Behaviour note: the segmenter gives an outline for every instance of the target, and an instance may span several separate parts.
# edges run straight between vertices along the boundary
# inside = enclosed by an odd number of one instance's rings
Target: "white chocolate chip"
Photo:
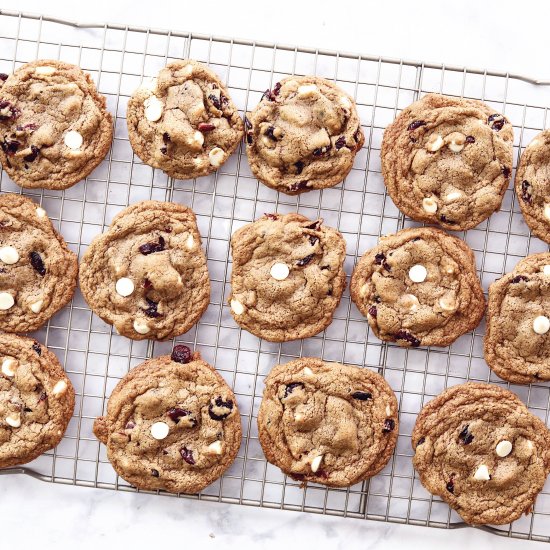
[[[43,208],[39,207],[36,208],[36,213],[39,218],[42,218],[46,216],[46,212]]]
[[[181,74],[182,72],[183,77],[188,78],[192,76],[193,72],[193,65],[191,64],[189,64],[187,65],[181,69]]]
[[[459,191],[453,191],[449,193],[444,197],[445,202],[452,202],[456,200],[461,198],[463,195],[463,193]]]
[[[391,407],[388,405],[386,405],[386,416],[390,417],[392,413],[391,412]]]
[[[18,361],[15,359],[10,357],[6,357],[2,362],[1,370],[2,374],[3,374],[8,377],[13,377],[15,374],[15,370],[18,365]]]
[[[0,249],[0,259],[3,263],[8,264],[15,264],[19,259],[19,254],[16,248],[12,246],[5,246]]]
[[[511,453],[512,449],[512,444],[510,441],[506,440],[502,440],[497,444],[496,449],[496,453],[498,456],[503,458],[507,456]]]
[[[352,106],[350,99],[346,96],[341,96],[339,101],[341,106],[346,110],[350,110]]]
[[[412,281],[416,283],[420,283],[425,281],[427,277],[427,270],[422,264],[418,264],[411,267],[409,271],[409,277]]]
[[[7,310],[11,308],[14,304],[14,299],[12,295],[10,293],[6,292],[0,292],[0,310]]]
[[[544,217],[548,220],[550,220],[550,204],[546,203],[544,206]]]
[[[481,464],[476,470],[473,477],[477,480],[482,481],[486,481],[491,479],[487,465]]]
[[[318,470],[323,459],[323,455],[319,455],[314,458],[311,463],[311,469],[313,473],[316,473]]]
[[[122,277],[116,281],[115,288],[117,293],[121,296],[125,297],[129,296],[133,293],[135,288],[134,284],[132,280],[126,277]]]
[[[542,270],[544,275],[550,275],[550,265],[544,265]]]
[[[192,234],[189,234],[186,240],[186,246],[188,249],[192,249],[194,245],[194,238]]]
[[[31,303],[29,307],[33,313],[37,314],[42,310],[43,304],[44,303],[42,299],[40,299],[35,302]]]
[[[547,333],[550,328],[550,319],[545,316],[537,316],[533,321],[533,328],[534,332],[540,335]]]
[[[526,147],[534,147],[540,144],[540,141],[536,139],[535,139]]]
[[[304,367],[303,371],[305,375],[310,376],[314,376],[314,373],[311,368],[307,367]]]
[[[78,132],[73,130],[69,130],[64,137],[64,142],[67,147],[72,150],[79,150],[83,143],[83,139],[82,135]]]
[[[190,144],[191,146],[196,148],[199,149],[203,146],[204,142],[204,136],[201,131],[196,130],[193,135]]]
[[[161,422],[157,422],[152,424],[150,430],[152,437],[157,440],[161,440],[165,439],[168,435],[170,430],[168,424]]]
[[[438,205],[436,201],[433,197],[427,197],[423,199],[422,204],[424,210],[428,213],[432,214],[436,212],[438,208]]]
[[[39,66],[35,68],[35,74],[41,75],[45,76],[54,74],[56,71],[56,67],[50,66]]]
[[[222,164],[225,158],[225,154],[224,150],[219,147],[214,147],[209,153],[209,160],[211,165],[217,168]]]
[[[419,305],[419,301],[418,299],[415,295],[411,294],[406,294],[402,296],[400,301],[403,306],[411,312],[414,312],[418,310]]]
[[[453,152],[457,153],[462,151],[464,148],[464,143],[460,143],[453,140],[448,145],[449,149]]]
[[[426,146],[426,149],[431,152],[435,152],[442,148],[444,144],[444,140],[441,136],[436,134],[432,134],[429,139]]]
[[[289,275],[290,271],[288,267],[285,263],[274,263],[270,270],[270,276],[279,281],[285,280]]]
[[[444,296],[440,297],[438,302],[440,307],[444,311],[454,311],[456,308],[456,301],[454,297],[455,296]]]
[[[314,84],[306,84],[298,87],[298,89],[297,93],[299,98],[303,99],[311,97],[316,94],[318,90],[317,86]]]
[[[243,304],[237,300],[236,299],[232,299],[230,303],[231,309],[236,315],[240,315],[244,313],[245,309]]]
[[[6,416],[5,420],[8,425],[14,428],[17,428],[21,426],[21,417],[20,413],[16,412],[14,412]]]
[[[67,387],[67,383],[63,380],[59,380],[55,385],[52,391],[53,395],[57,396],[62,394],[66,391]]]
[[[299,422],[303,421],[305,417],[304,414],[297,412],[296,412],[294,416],[294,420],[297,422]]]
[[[208,444],[207,450],[209,454],[221,455],[222,453],[222,445],[221,441],[217,440],[218,441],[215,441],[209,445]]]
[[[150,332],[150,328],[145,321],[144,321],[137,319],[133,321],[133,327],[136,332],[143,335],[148,333]]]
[[[153,94],[152,96],[146,99],[144,103],[145,108],[144,112],[146,119],[152,122],[158,121],[162,116],[164,107],[162,102]]]
[[[365,297],[367,295],[368,291],[368,286],[369,285],[365,284],[361,287],[360,291],[360,295],[363,297]]]

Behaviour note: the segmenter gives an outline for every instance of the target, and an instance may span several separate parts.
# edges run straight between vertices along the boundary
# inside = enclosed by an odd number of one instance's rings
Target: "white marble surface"
[[[267,1],[254,2],[209,0],[198,5],[184,0],[162,3],[140,0],[78,2],[70,1],[2,0],[0,8],[52,15],[82,22],[108,22],[184,30],[371,54],[488,68],[525,74],[539,78],[550,78],[550,68],[545,57],[550,45],[547,27],[550,4],[536,1],[511,2],[507,1],[461,2],[451,4],[435,0],[412,2],[408,1],[360,2],[351,17],[343,2],[319,0],[313,2]],[[1,548],[39,546],[43,550],[54,547],[97,548],[100,543],[120,544],[130,548],[166,547],[201,548],[277,548],[290,543],[292,548],[332,549],[417,547],[436,548],[443,544],[448,550],[470,546],[501,549],[525,547],[525,542],[501,538],[473,529],[449,531],[204,502],[48,484],[22,476],[2,476],[0,480],[0,524],[2,528]],[[529,543],[530,549],[543,544]]]

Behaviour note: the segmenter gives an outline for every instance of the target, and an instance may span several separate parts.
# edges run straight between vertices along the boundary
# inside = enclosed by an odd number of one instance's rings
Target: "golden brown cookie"
[[[323,361],[315,358],[302,358],[275,367],[265,380],[265,388],[258,416],[258,427],[260,443],[268,461],[279,467],[285,473],[294,479],[305,482],[309,481],[335,487],[346,487],[371,477],[383,469],[392,455],[398,436],[398,409],[396,397],[388,384],[381,376],[367,369]]]

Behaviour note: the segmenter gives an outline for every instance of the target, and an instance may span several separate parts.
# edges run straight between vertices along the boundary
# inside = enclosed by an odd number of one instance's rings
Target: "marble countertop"
[[[324,0],[300,3],[281,0],[275,3],[209,0],[199,6],[187,1],[158,3],[136,0],[77,2],[72,1],[2,0],[1,9],[45,14],[83,22],[109,22],[238,37],[399,58],[418,59],[451,65],[483,67],[550,79],[550,69],[545,56],[550,44],[547,26],[550,4],[526,0],[520,4],[508,1],[464,2],[452,5],[435,0],[419,2],[387,0],[375,3],[361,2],[352,15],[343,3]],[[472,546],[491,549],[525,548],[526,542],[499,537],[471,528],[450,531],[207,502],[49,484],[22,475],[0,476],[1,546],[26,548],[39,543],[41,550],[56,547],[98,548],[100,543],[136,548],[179,546],[187,548],[278,548],[290,542],[293,548],[382,549],[404,546],[435,548],[444,544],[447,550]],[[528,548],[542,547],[542,543],[533,543]]]

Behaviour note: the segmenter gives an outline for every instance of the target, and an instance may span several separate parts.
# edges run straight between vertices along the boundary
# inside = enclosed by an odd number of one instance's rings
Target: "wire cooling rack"
[[[207,255],[212,287],[211,304],[198,325],[178,340],[199,351],[224,377],[236,392],[243,423],[243,442],[237,459],[223,478],[192,498],[402,523],[450,528],[465,526],[458,515],[423,489],[412,468],[410,435],[420,407],[446,387],[469,380],[503,382],[491,374],[483,359],[484,323],[448,348],[405,349],[378,341],[345,292],[332,324],[320,335],[303,341],[275,344],[260,340],[235,325],[226,303],[231,265],[229,241],[232,232],[266,212],[299,212],[338,228],[347,239],[346,273],[350,274],[358,258],[383,235],[414,224],[400,213],[386,193],[380,171],[380,147],[383,130],[402,108],[429,91],[481,99],[508,116],[515,128],[515,161],[532,137],[547,126],[548,83],[521,76],[214,37],[112,25],[80,25],[45,17],[0,11],[0,72],[10,73],[21,64],[38,58],[53,58],[75,63],[91,74],[115,116],[115,139],[106,160],[84,181],[65,191],[23,191],[43,205],[71,247],[80,257],[93,238],[106,229],[114,215],[128,205],[147,198],[185,203],[195,210]],[[288,74],[316,74],[333,80],[356,98],[366,140],[346,181],[336,187],[289,198],[259,184],[252,175],[242,146],[216,174],[193,181],[176,181],[140,162],[129,145],[125,117],[127,99],[145,76],[153,76],[170,60],[190,57],[208,64],[224,79],[241,113],[255,106],[264,91]],[[257,436],[256,417],[261,398],[264,378],[274,365],[308,354],[381,371],[400,399],[400,431],[396,452],[384,471],[370,480],[347,489],[330,489],[312,484],[303,489],[265,461]],[[77,391],[76,411],[60,446],[24,467],[4,470],[0,473],[26,473],[45,481],[129,491],[136,490],[116,476],[92,430],[94,418],[102,413],[112,389],[129,369],[149,357],[169,353],[174,342],[135,342],[120,336],[90,311],[78,291],[72,302],[34,336],[53,350],[62,361]],[[529,234],[512,189],[507,190],[501,211],[474,229],[458,234],[475,250],[480,278],[485,288],[527,255],[548,250],[546,245]],[[548,482],[537,500],[534,513],[504,527],[486,529],[505,536],[550,541],[550,486]],[[548,422],[550,391],[549,385],[511,386],[537,416]],[[1,192],[22,192],[4,173],[0,173]]]

